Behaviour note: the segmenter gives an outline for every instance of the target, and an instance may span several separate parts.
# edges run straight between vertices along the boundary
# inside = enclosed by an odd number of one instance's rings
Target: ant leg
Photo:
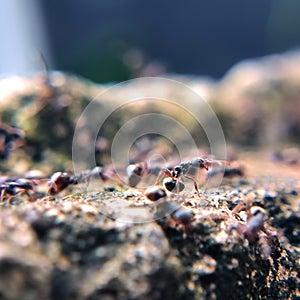
[[[198,188],[196,181],[192,181],[194,182],[194,186],[198,197],[201,198],[201,195]]]
[[[86,176],[82,179],[77,181],[77,182],[75,181],[72,183],[73,185],[80,184],[78,185],[82,184],[82,190],[83,188],[86,193],[88,189],[88,187],[89,187],[92,175],[90,174]]]
[[[245,210],[249,210],[251,206],[251,204],[252,202],[246,197],[247,198],[237,204],[232,210],[233,215],[234,214],[237,214],[242,211]]]
[[[201,198],[200,192],[198,188],[196,180],[195,181],[194,177],[186,175],[183,176],[191,180],[192,182],[193,180],[194,186],[194,187],[199,198]]]
[[[53,196],[59,193],[59,192],[57,184],[53,183],[52,186],[51,184],[47,192],[47,196]]]
[[[172,178],[176,180],[176,189],[178,196],[179,194],[184,188],[185,187],[184,182],[184,177],[181,173],[181,175],[178,175],[180,176],[176,178]],[[180,186],[181,184],[182,186],[182,187]]]
[[[4,202],[5,194],[6,194],[5,189],[2,189],[1,192],[1,202]]]
[[[159,185],[159,183],[164,176],[165,175],[173,179],[174,179],[174,177],[169,169],[165,168],[162,168],[158,176],[156,182],[155,180],[155,185]]]
[[[34,192],[32,193],[28,192],[30,191],[25,190],[24,192],[27,196],[29,199],[29,201],[33,202],[34,200],[34,196],[33,198]]]
[[[7,203],[10,204],[11,204],[12,198],[13,200],[14,195],[9,195],[7,199]]]

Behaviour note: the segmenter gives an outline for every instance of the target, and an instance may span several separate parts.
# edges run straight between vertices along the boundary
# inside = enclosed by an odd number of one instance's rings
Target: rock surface
[[[134,196],[128,197],[128,191],[94,192],[86,194],[79,192],[63,197],[45,197],[30,203],[27,198],[20,197],[1,204],[0,225],[0,261],[1,277],[0,292],[3,299],[297,299],[299,295],[299,208],[299,178],[290,179],[276,183],[261,177],[251,177],[244,178],[224,179],[220,188],[209,188],[201,192],[201,200],[193,192],[192,187],[187,186],[181,206],[193,211],[194,217],[186,231],[183,225],[170,222],[169,213],[165,213],[166,218],[154,219],[161,206],[156,207],[136,189]],[[263,240],[264,234],[261,230],[253,241],[249,241],[240,229],[247,224],[246,208],[255,205],[264,208],[267,214],[267,219],[264,226],[273,238]],[[177,196],[170,194],[166,201],[177,201]],[[246,206],[235,212],[236,206],[245,201]]]
[[[154,183],[159,171],[154,170],[150,177],[135,182],[137,188],[126,185],[126,166],[120,166],[121,180],[109,165],[101,174],[101,178],[92,179],[87,190],[88,179],[80,188],[75,182],[77,177],[70,177],[70,186],[56,195],[50,195],[48,184],[52,172],[72,170],[72,142],[74,127],[84,107],[105,88],[58,72],[27,79],[17,77],[1,80],[1,120],[24,131],[24,143],[9,144],[10,157],[1,161],[0,244],[0,299],[43,299],[47,300],[106,299],[300,299],[299,245],[300,241],[300,178],[300,155],[297,146],[288,144],[299,139],[298,97],[300,84],[296,66],[300,63],[297,54],[262,60],[256,65],[239,65],[220,83],[207,83],[186,77],[180,78],[196,91],[204,92],[220,118],[229,141],[239,147],[229,147],[228,156],[233,163],[225,169],[225,178],[218,171],[200,175],[200,197],[195,193],[193,185],[186,179],[184,191],[179,194],[169,192],[158,201],[151,201],[142,193],[147,186]],[[110,140],[122,124],[136,116],[141,106],[150,108],[144,103],[126,110],[117,112],[96,142],[96,161],[102,165],[108,163]],[[155,148],[160,150],[171,162],[174,149],[158,139],[156,144],[150,139],[135,148],[135,162],[142,160]],[[105,96],[98,96],[97,108],[101,112],[109,103],[121,95],[132,95],[150,87],[128,84]],[[184,95],[167,87],[159,86],[162,95],[180,103]],[[185,126],[190,121],[173,106],[162,108]],[[93,133],[82,130],[80,137],[82,144],[82,156],[92,140]],[[261,146],[249,152],[242,148],[243,144]],[[200,135],[196,125],[191,122],[191,132]],[[270,111],[264,101],[275,102]],[[7,146],[6,140],[1,136],[1,146]],[[195,114],[202,113],[195,102]],[[154,111],[161,111],[160,105],[152,107]],[[240,79],[247,77],[246,87]],[[82,120],[83,129],[86,122],[95,120]],[[99,117],[97,109],[94,118]]]

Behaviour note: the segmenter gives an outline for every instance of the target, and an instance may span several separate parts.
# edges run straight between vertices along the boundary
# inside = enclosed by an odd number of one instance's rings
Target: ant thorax
[[[179,166],[181,166],[181,170],[182,174],[187,175],[195,175],[199,169],[199,164],[190,162],[186,162],[188,163],[183,163]]]
[[[192,167],[199,168],[205,168],[205,161],[201,158],[195,158],[193,159],[189,162]]]

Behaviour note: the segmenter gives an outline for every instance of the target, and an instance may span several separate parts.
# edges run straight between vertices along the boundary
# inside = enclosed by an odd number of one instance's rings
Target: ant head
[[[251,216],[255,216],[259,214],[262,214],[264,217],[265,215],[266,214],[264,209],[262,207],[258,206],[252,206],[250,209],[250,214]]]
[[[208,167],[208,161],[205,159],[198,157],[196,158],[194,158],[191,162],[191,166],[202,169],[203,168],[205,168],[207,171]]]

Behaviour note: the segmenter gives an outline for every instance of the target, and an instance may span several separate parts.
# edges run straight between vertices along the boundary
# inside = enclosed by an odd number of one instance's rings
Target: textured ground
[[[262,153],[248,154],[241,158],[248,174],[244,177],[225,178],[221,187],[202,190],[200,200],[191,187],[187,185],[181,205],[191,210],[196,214],[185,232],[185,226],[174,224],[165,218],[143,224],[143,220],[150,220],[160,207],[155,209],[152,202],[141,196],[139,189],[124,190],[119,186],[106,192],[99,180],[98,192],[83,193],[75,191],[70,195],[43,198],[30,203],[26,197],[18,196],[9,203],[5,201],[1,203],[0,218],[0,294],[2,299],[220,299],[299,299],[299,256],[300,228],[299,195],[300,191],[299,166],[267,161]],[[261,232],[250,242],[238,229],[238,224],[248,224],[244,212],[253,205],[263,207],[267,212],[265,227],[275,236],[265,243],[258,239]],[[244,200],[247,205],[234,215],[234,208]],[[170,195],[168,201],[177,201],[177,197]],[[138,223],[123,222],[124,218]]]
[[[97,97],[94,114],[76,123],[87,103],[106,88],[76,77],[57,72],[46,73],[29,78],[11,77],[0,80],[0,114],[1,120],[0,129],[0,180],[1,192],[0,213],[0,299],[51,299],[55,300],[104,299],[300,299],[300,268],[299,264],[300,226],[300,158],[299,143],[300,55],[296,52],[240,64],[233,68],[222,81],[216,82],[182,76],[173,78],[185,83],[191,88],[187,91],[180,86],[157,81],[155,86],[140,81],[115,88],[111,93]],[[58,171],[72,171],[72,143],[75,125],[79,130],[79,152],[84,159],[89,157],[87,146],[95,144],[94,133],[85,129],[106,115],[108,106],[118,100],[159,91],[161,98],[172,100],[172,105],[161,107],[162,102],[152,103],[145,101],[113,112],[97,139],[95,151],[97,165],[109,166],[109,146],[120,126],[141,113],[158,112],[168,115],[190,131],[198,146],[205,148],[203,131],[186,112],[178,110],[182,104],[190,103],[193,114],[205,118],[199,98],[191,89],[199,93],[211,106],[221,123],[228,146],[228,159],[233,162],[229,168],[236,168],[235,176],[223,178],[221,186],[213,186],[221,178],[217,176],[207,182],[204,169],[199,181],[200,197],[195,192],[191,183],[185,181],[186,187],[179,195],[172,193],[154,203],[144,196],[144,188],[153,183],[156,178],[149,178],[136,188],[130,188],[114,178],[105,182],[94,179],[87,190],[71,185],[57,195],[47,195],[49,176]],[[133,155],[135,162],[145,161],[153,147],[170,162],[174,157],[173,149],[162,140],[152,143],[150,138]],[[15,181],[33,174],[39,177],[36,194],[28,185],[31,198],[24,192],[24,181]],[[181,146],[186,142],[176,135],[177,129],[171,126],[166,132],[172,132]]]

